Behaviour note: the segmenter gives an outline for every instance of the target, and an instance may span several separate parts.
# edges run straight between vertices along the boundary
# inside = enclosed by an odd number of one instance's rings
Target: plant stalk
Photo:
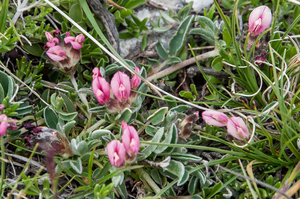
[[[149,81],[156,79],[158,79],[165,76],[170,74],[178,70],[183,68],[196,62],[194,57],[191,58],[173,66],[168,68],[149,77],[146,79]],[[219,54],[218,50],[216,49],[213,50],[206,53],[201,54],[201,55],[196,56],[196,58],[198,61],[212,57],[218,56]]]
[[[1,159],[2,157],[1,162],[1,174],[0,189],[0,195],[2,198],[2,193],[3,189],[2,191],[3,184],[5,173],[5,158],[4,149],[5,151],[3,136],[0,136],[1,148]]]

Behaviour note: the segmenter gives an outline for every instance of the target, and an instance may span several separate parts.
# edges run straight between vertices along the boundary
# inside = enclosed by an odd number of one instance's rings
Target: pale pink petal
[[[228,119],[228,117],[223,113],[217,111],[211,110],[207,110],[202,113],[202,117],[207,124],[215,126],[220,127],[226,126]]]
[[[266,6],[259,6],[252,11],[249,17],[249,30],[251,34],[258,35],[263,32],[266,28],[268,28],[272,20],[272,14],[270,8]]]
[[[53,38],[52,34],[49,32],[45,32],[46,37],[48,41],[48,42],[52,42]]]
[[[116,140],[112,140],[111,142],[107,144],[107,152],[111,165],[114,166],[118,167],[121,166],[124,160],[125,156],[125,150],[123,144],[119,142],[121,141]]]
[[[249,131],[245,123],[242,118],[238,117],[232,117],[228,120],[227,127],[227,132],[233,136],[233,137],[237,139],[242,140],[241,136],[245,139],[249,138],[250,134],[249,135]]]

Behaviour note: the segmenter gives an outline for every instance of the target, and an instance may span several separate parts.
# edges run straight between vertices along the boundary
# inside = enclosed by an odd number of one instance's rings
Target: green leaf
[[[179,95],[182,97],[186,98],[190,100],[195,100],[195,96],[189,91],[185,91],[183,90],[179,92]]]
[[[187,181],[189,176],[188,172],[185,171],[185,169],[184,165],[180,162],[172,160],[171,160],[169,164],[166,168],[168,172],[172,173],[172,174],[177,176],[179,179],[177,185],[177,186],[181,186],[182,185]]]
[[[167,60],[169,57],[168,53],[162,45],[160,41],[158,41],[158,43],[156,45],[156,50],[159,55],[163,60]]]
[[[86,142],[84,140],[77,143],[76,139],[72,139],[71,142],[71,147],[74,152],[78,155],[81,155],[82,157],[83,154],[88,152],[88,146]]]
[[[89,134],[89,138],[93,140],[97,140],[101,138],[102,136],[106,135],[111,134],[111,131],[104,129],[98,129],[100,130],[96,130]]]
[[[0,102],[1,104],[4,98],[5,98],[5,94],[2,84],[0,84]]]
[[[44,51],[39,44],[34,44],[30,45],[26,43],[24,43],[24,45],[22,47],[24,50],[32,55],[39,57],[41,57],[44,52]]]
[[[220,192],[223,185],[222,182],[217,183],[213,188],[212,187],[210,194],[206,197],[209,198],[210,198],[219,192]]]
[[[170,65],[182,62],[182,61],[179,57],[175,57],[174,56],[170,57],[169,61],[166,63]]]
[[[115,120],[118,120],[121,124],[121,120],[122,121],[127,123],[131,117],[132,116],[132,112],[129,108],[125,108],[122,112],[115,117]]]
[[[147,46],[147,38],[148,34],[145,34],[142,39],[142,51],[144,51]]]
[[[155,181],[156,183],[161,185],[162,183],[162,182],[158,169],[154,169],[152,170],[151,171],[151,176]]]
[[[146,3],[148,1],[144,0],[132,0],[128,1],[128,2],[124,7],[127,9],[131,10]]]
[[[59,112],[59,119],[62,119],[64,121],[70,121],[75,119],[78,113],[76,112],[71,113]]]
[[[203,27],[201,28],[207,29],[211,29],[209,30],[214,31],[215,27],[215,26],[212,20],[207,17],[203,16],[198,16],[194,19]]]
[[[216,71],[221,71],[223,68],[223,61],[222,63],[223,59],[222,57],[217,57],[213,60],[212,64],[212,68]]]
[[[168,26],[161,27],[157,27],[153,28],[153,31],[159,33],[163,33],[171,29],[172,27],[172,25],[168,25]]]
[[[5,27],[7,23],[6,22],[7,16],[8,16],[9,0],[3,0],[2,8],[0,14],[0,33],[4,33]]]
[[[178,21],[175,20],[166,13],[160,10],[159,12],[162,17],[168,22],[172,24],[176,23]]]
[[[70,133],[72,128],[75,126],[76,122],[77,121],[70,121],[63,126],[63,127],[65,135],[68,136]]]
[[[199,185],[199,181],[197,177],[193,176],[192,176],[189,183],[188,187],[188,191],[190,195],[194,195],[195,194],[197,189]]]
[[[173,123],[169,131],[166,136],[166,137],[162,142],[162,143],[169,144],[171,143],[173,136],[177,136],[173,134],[178,132],[177,131],[176,128],[175,123]],[[169,146],[157,146],[154,152],[154,153],[159,154],[165,151],[168,147]]]
[[[160,123],[164,120],[166,112],[168,111],[168,107],[163,107],[161,108],[156,111],[146,119],[149,121],[150,120],[154,126],[155,125],[156,125]]]
[[[105,113],[106,111],[106,106],[97,106],[92,108],[91,108],[87,111],[90,113]]]
[[[195,95],[199,96],[198,91],[197,93],[196,86],[193,84],[191,84],[190,87],[192,91]]]
[[[81,7],[79,3],[74,2],[73,4],[72,2],[69,12],[69,17],[73,19],[74,21],[78,23],[79,22],[83,20],[83,15]]]
[[[73,169],[79,174],[81,174],[83,169],[82,167],[82,163],[80,157],[78,157],[77,160],[73,161],[70,161],[70,165],[72,168]]]
[[[174,153],[174,151],[171,155],[172,158],[179,160],[185,161],[189,161],[198,162],[202,160],[202,158],[198,156],[192,154],[186,153],[185,154],[181,153]]]
[[[169,46],[169,50],[171,55],[177,55],[177,52],[181,49],[185,42],[188,32],[189,29],[191,25],[194,18],[194,16],[193,15],[185,18],[180,25],[175,36],[171,39]]]
[[[138,161],[144,160],[146,158],[151,155],[152,151],[153,153],[157,147],[156,145],[148,145],[146,148],[141,151],[141,154],[143,155],[138,155],[137,160]],[[163,127],[159,129],[156,133],[153,138],[150,142],[159,142],[162,137],[164,133],[164,129]]]
[[[170,111],[181,113],[182,113],[189,108],[191,107],[188,105],[180,105],[178,106],[177,106],[173,108],[170,109]]]
[[[58,118],[55,112],[52,108],[48,107],[44,109],[44,115],[43,113],[45,120],[46,124],[49,128],[53,129],[57,129],[58,119]]]
[[[212,30],[210,30],[202,28],[196,28],[192,29],[189,33],[190,34],[198,34],[202,36],[204,40],[208,42],[212,45],[215,45],[214,34]]]

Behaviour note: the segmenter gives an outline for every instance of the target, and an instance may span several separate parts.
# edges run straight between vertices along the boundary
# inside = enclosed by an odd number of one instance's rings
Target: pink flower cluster
[[[248,139],[250,135],[249,132],[249,131],[245,123],[242,118],[238,117],[233,117],[229,118],[223,113],[217,111],[211,110],[207,110],[202,113],[202,117],[207,124],[219,127],[223,127],[226,126],[227,128],[227,132],[233,136],[235,138],[239,140]]]
[[[141,83],[141,79],[136,75],[134,75],[130,83],[130,79],[129,76],[124,73],[119,71],[115,73],[111,80],[111,84],[109,86],[109,83],[102,77],[100,73],[99,68],[95,67],[93,70],[93,80],[92,85],[93,91],[96,97],[100,104],[105,105],[103,104],[108,104],[110,100],[110,86],[113,93],[117,99],[120,103],[125,103],[128,99],[130,95],[131,89],[131,88],[136,89],[139,85]],[[137,67],[135,67],[135,71],[140,74],[140,69]]]
[[[139,137],[137,132],[133,126],[128,126],[127,123],[126,123],[122,121],[122,127],[123,131],[122,138],[122,143],[118,140],[113,140],[109,143],[107,145],[107,154],[112,166],[114,166],[119,167],[123,165],[124,159],[126,159],[126,153],[129,157],[129,159],[131,158],[135,158],[139,150],[140,142]]]
[[[270,8],[266,6],[259,6],[252,11],[249,17],[249,30],[252,35],[256,36],[263,32],[266,28],[268,28],[272,20],[272,14]]]
[[[70,36],[70,32],[66,32],[66,36],[63,40],[60,36],[60,32],[57,28],[52,35],[50,32],[45,32],[46,37],[48,41],[44,47],[46,49],[47,49],[46,53],[49,58],[50,58],[51,62],[55,65],[57,69],[65,73],[74,73],[76,70],[76,66],[78,62],[81,57],[81,54],[80,49],[82,48],[82,44],[85,38],[82,33],[76,37]]]

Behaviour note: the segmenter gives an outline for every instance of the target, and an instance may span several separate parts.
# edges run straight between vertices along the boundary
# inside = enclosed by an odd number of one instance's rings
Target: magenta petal
[[[7,116],[5,114],[1,114],[3,115],[0,115],[0,136],[4,135],[7,129],[7,124],[8,126],[7,120]]]
[[[93,72],[93,79],[97,78],[98,77],[102,77],[102,76],[98,67],[95,67],[92,72]]]
[[[85,38],[83,34],[81,34],[75,37],[77,38],[74,40],[80,44],[82,44]]]
[[[111,80],[111,87],[114,94],[118,100],[118,101],[122,103],[122,102],[126,102],[129,96],[131,89],[130,81],[129,76],[119,71],[118,72],[114,74],[113,78]]]
[[[69,37],[64,38],[64,42],[66,43],[70,43],[75,41],[75,37],[73,37],[69,36]]]
[[[77,50],[81,49],[82,47],[82,45],[76,42],[71,42],[72,47]]]
[[[65,59],[66,54],[65,50],[64,52],[60,46],[53,46],[55,47],[50,47],[46,53],[48,56],[48,57],[54,61],[61,61]]]

